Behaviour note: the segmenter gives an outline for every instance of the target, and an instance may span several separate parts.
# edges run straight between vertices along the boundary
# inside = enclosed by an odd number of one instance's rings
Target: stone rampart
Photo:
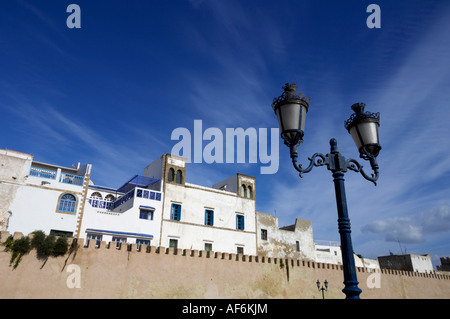
[[[101,242],[98,246],[93,242],[77,239],[78,247],[72,254],[46,260],[38,259],[35,250],[24,256],[16,269],[9,265],[11,254],[0,247],[0,298],[158,298],[162,299],[175,298],[191,299],[216,298],[241,299],[270,298],[290,298],[311,299],[322,298],[321,292],[317,290],[316,280],[328,281],[328,289],[325,293],[325,298],[343,299],[343,278],[341,266],[304,260],[192,250],[175,250],[171,248],[129,244],[123,244],[117,247],[115,243]],[[450,276],[440,273],[414,273],[405,271],[385,270],[375,272],[357,267],[359,286],[363,291],[360,298],[421,299],[450,298]],[[1,241],[4,242],[9,234],[3,231]],[[18,238],[20,234],[15,233],[13,237]]]

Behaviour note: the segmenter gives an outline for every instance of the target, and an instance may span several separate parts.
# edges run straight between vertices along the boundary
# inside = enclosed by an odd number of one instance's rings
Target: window
[[[181,170],[177,170],[176,177],[176,183],[178,184],[182,184],[182,174]]]
[[[240,246],[237,246],[237,254],[244,254],[244,247]]]
[[[214,211],[212,210],[207,210],[209,209],[205,210],[205,225],[213,226],[214,224]]]
[[[263,240],[267,240],[267,230],[265,229],[261,229],[261,239]]]
[[[181,217],[181,206],[180,204],[176,204],[172,203],[171,212],[171,220],[180,221]]]
[[[174,181],[175,173],[174,169],[172,168],[169,169],[168,178],[168,182],[172,182]]]
[[[145,245],[150,246],[150,240],[140,239],[136,239],[137,248],[139,249],[141,245]]]
[[[212,243],[205,243],[204,246],[204,250],[207,251],[212,251]]]
[[[73,232],[67,231],[57,230],[51,229],[50,231],[50,235],[52,235],[64,237],[73,237]]]
[[[115,199],[114,195],[110,194],[106,195],[104,200],[108,202],[113,202]]]
[[[178,246],[178,240],[176,239],[170,239],[169,242],[169,248],[174,248],[172,249],[176,250]]]
[[[241,215],[237,214],[236,217],[236,229],[240,230],[244,230],[244,215]]]
[[[253,194],[252,187],[250,186],[248,186],[247,191],[247,198],[251,199],[253,198]]]
[[[89,233],[91,234],[87,234],[87,238],[90,242],[90,240],[94,241],[95,239],[96,243],[96,247],[98,247],[99,246],[101,241],[102,241],[102,235],[97,234],[93,234]]]
[[[56,211],[60,212],[75,213],[77,199],[76,198],[73,194],[67,193],[65,194],[63,194],[60,199],[58,205],[58,210]]]
[[[126,237],[114,237],[116,236],[112,237],[112,241],[115,242],[116,242],[116,246],[117,250],[119,247],[120,249],[121,243],[126,243],[127,241]]]
[[[92,199],[102,200],[102,195],[98,192],[93,192],[90,197]]]
[[[241,197],[245,197],[246,195],[246,186],[245,185],[241,185]]]
[[[146,209],[140,209],[140,213],[139,217],[140,219],[153,220],[153,213],[154,211]]]
[[[299,251],[300,251],[300,242],[298,241],[296,241],[296,250]]]

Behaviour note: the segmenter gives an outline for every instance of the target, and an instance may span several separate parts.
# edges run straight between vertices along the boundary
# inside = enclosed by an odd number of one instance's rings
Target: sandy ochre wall
[[[219,298],[239,299],[248,298],[288,298],[317,299],[323,297],[317,288],[316,281],[329,281],[326,298],[343,299],[343,278],[340,266],[300,260],[226,254],[202,251],[179,250],[142,246],[139,251],[135,245],[123,245],[119,250],[112,244],[110,248],[103,241],[98,249],[91,243],[87,248],[80,238],[78,249],[70,255],[44,260],[37,258],[35,250],[24,256],[15,270],[10,264],[10,252],[4,252],[4,246],[0,246],[0,298],[163,298],[182,298],[186,299]],[[370,273],[358,268],[359,286],[363,291],[360,298],[416,298],[450,298],[450,276],[438,274],[417,274],[393,271],[377,273]],[[2,236],[2,242],[7,236]]]

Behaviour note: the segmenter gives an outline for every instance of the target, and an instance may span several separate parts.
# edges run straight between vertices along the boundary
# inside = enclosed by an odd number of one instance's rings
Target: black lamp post
[[[309,165],[304,170],[301,164],[297,164],[297,148],[303,140],[306,114],[309,107],[310,98],[296,91],[297,85],[288,83],[283,87],[284,91],[280,97],[274,99],[272,107],[278,118],[281,134],[285,144],[290,148],[290,154],[294,168],[298,171],[300,176],[311,171],[314,166],[326,166],[332,173],[335,189],[338,214],[338,225],[341,241],[344,277],[344,292],[347,299],[358,299],[361,291],[358,287],[351,237],[350,220],[348,216],[344,182],[344,173],[350,170],[361,173],[364,178],[376,184],[379,174],[376,158],[380,150],[378,129],[380,117],[379,113],[364,112],[365,104],[360,102],[351,106],[355,113],[344,123],[346,128],[352,136],[362,158],[369,161],[373,172],[370,176],[365,173],[361,164],[354,159],[347,159],[338,151],[337,142],[334,138],[330,140],[331,151],[327,154],[315,153],[309,160]]]
[[[321,287],[320,285],[320,281],[318,279],[316,283],[317,285],[317,287],[319,291],[322,291],[322,298],[325,299],[324,296],[324,291],[327,291],[328,285],[327,279],[326,281],[325,279],[324,286]]]

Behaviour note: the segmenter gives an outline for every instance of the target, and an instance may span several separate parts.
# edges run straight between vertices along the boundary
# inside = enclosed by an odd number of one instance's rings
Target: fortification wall
[[[110,247],[103,241],[97,249],[93,242],[86,244],[80,239],[78,248],[72,255],[55,258],[50,257],[47,261],[37,258],[35,250],[24,256],[15,270],[9,264],[11,254],[0,247],[0,298],[187,298],[230,298],[298,298],[305,299],[322,298],[321,293],[317,290],[316,281],[329,281],[326,298],[344,299],[342,270],[340,266],[309,261],[232,254],[192,250],[175,250],[170,248],[147,246],[123,245],[118,250],[113,242]],[[366,269],[358,268],[359,287],[363,290],[360,298],[450,298],[450,277],[446,275],[404,272],[392,270],[370,273]],[[2,231],[2,241],[6,240],[8,234]]]

